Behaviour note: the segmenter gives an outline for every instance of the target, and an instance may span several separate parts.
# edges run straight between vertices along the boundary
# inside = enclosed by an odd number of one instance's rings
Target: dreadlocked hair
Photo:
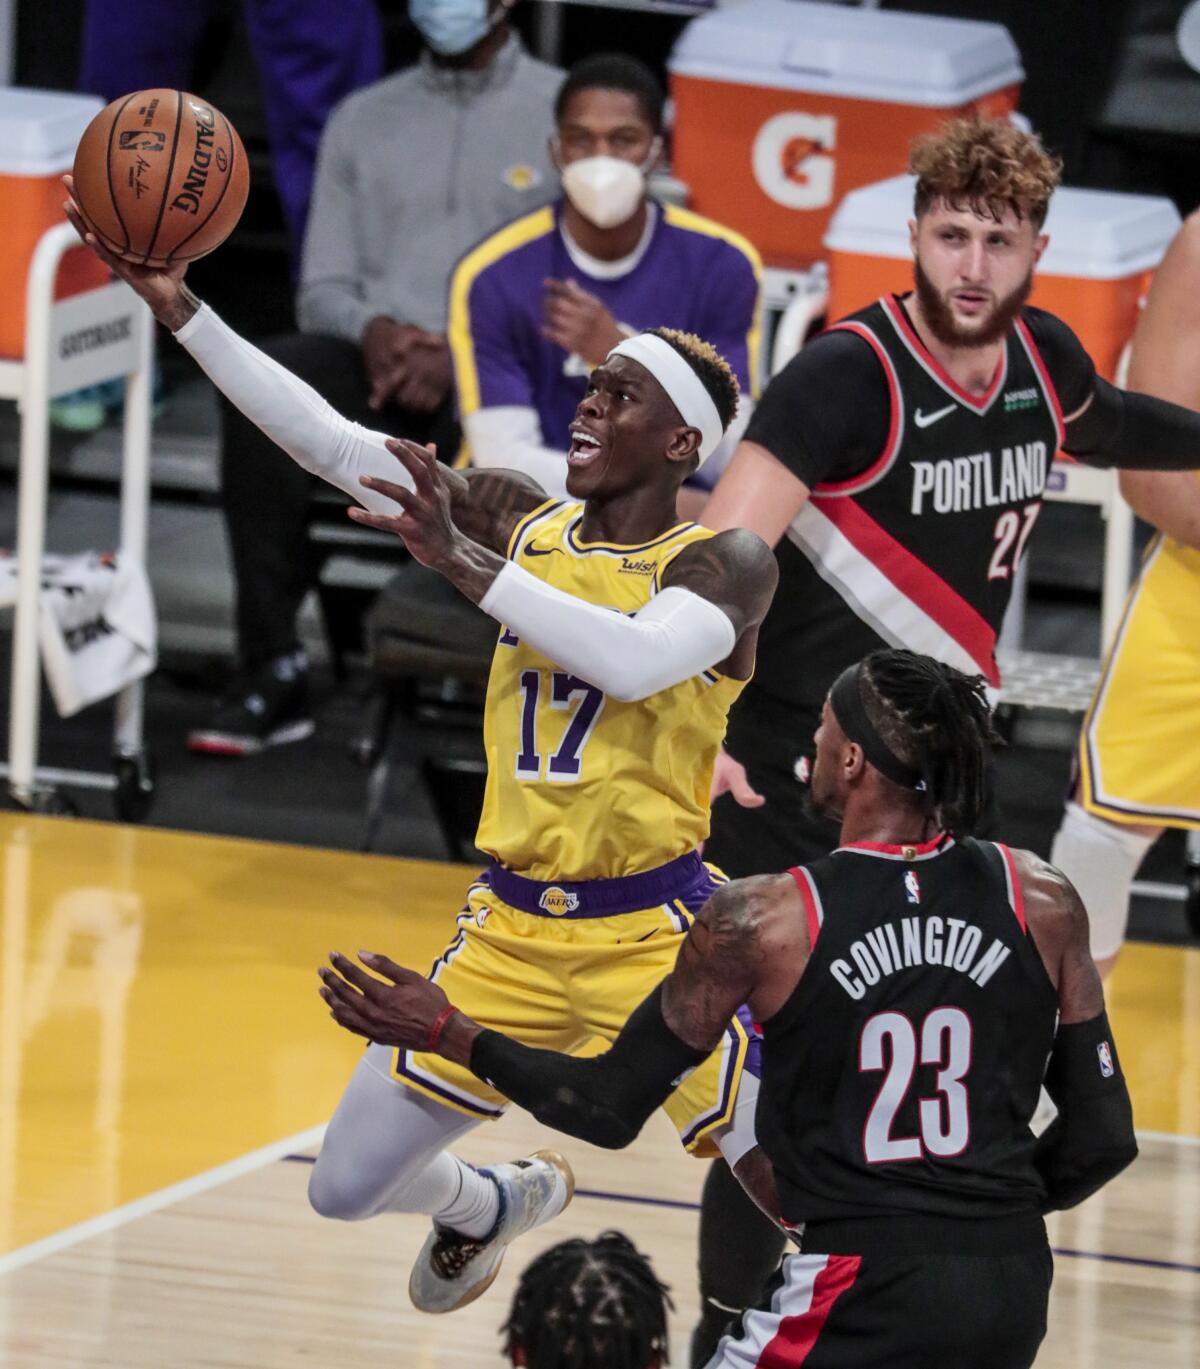
[[[728,428],[736,413],[739,394],[739,384],[728,362],[711,344],[694,334],[666,327],[659,327],[648,331],[666,342],[685,359],[701,381],[717,409],[724,430]]]
[[[989,745],[999,740],[992,725],[983,675],[969,676],[933,658],[903,650],[877,650],[866,657],[858,680],[866,713],[890,751],[920,774],[925,785],[921,795],[927,816],[935,820],[940,829],[956,836],[969,834],[979,822],[987,799]]]
[[[506,1322],[501,1328],[509,1361],[533,1369],[646,1369],[666,1362],[669,1353],[666,1308],[673,1308],[667,1285],[660,1283],[646,1257],[619,1231],[606,1231],[593,1241],[578,1238],[556,1245],[533,1261],[523,1272]]]

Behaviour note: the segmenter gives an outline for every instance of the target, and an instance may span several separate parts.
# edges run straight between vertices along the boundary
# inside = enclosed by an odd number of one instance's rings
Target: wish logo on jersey
[[[911,463],[913,479],[910,509],[915,516],[930,511],[940,514],[961,512],[993,506],[1021,503],[1040,498],[1046,483],[1049,461],[1047,445],[1040,440],[1002,449],[997,460],[991,451],[933,461],[916,460]]]

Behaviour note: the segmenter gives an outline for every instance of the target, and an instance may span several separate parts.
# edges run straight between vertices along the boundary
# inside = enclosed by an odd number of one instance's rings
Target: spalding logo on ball
[[[159,267],[194,260],[216,249],[233,230],[245,206],[250,183],[245,152],[236,130],[212,104],[192,94],[169,89],[136,92],[112,102],[92,120],[81,138],[73,164],[74,195],[88,227],[111,252],[137,264]]]

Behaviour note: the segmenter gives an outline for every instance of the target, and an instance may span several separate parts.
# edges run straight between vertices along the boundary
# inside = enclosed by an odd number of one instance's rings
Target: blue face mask
[[[430,48],[439,55],[452,56],[465,52],[485,37],[504,14],[504,9],[498,10],[495,16],[488,16],[488,0],[410,0],[409,17]]]

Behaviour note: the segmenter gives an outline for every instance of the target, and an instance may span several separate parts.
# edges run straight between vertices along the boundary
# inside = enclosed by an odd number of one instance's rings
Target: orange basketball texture
[[[219,246],[235,227],[246,202],[250,182],[245,152],[236,130],[214,106],[197,96],[168,88],[134,92],[111,103],[92,120],[79,142],[73,168],[75,197],[90,228],[109,250],[133,262],[159,267],[199,258]]]

